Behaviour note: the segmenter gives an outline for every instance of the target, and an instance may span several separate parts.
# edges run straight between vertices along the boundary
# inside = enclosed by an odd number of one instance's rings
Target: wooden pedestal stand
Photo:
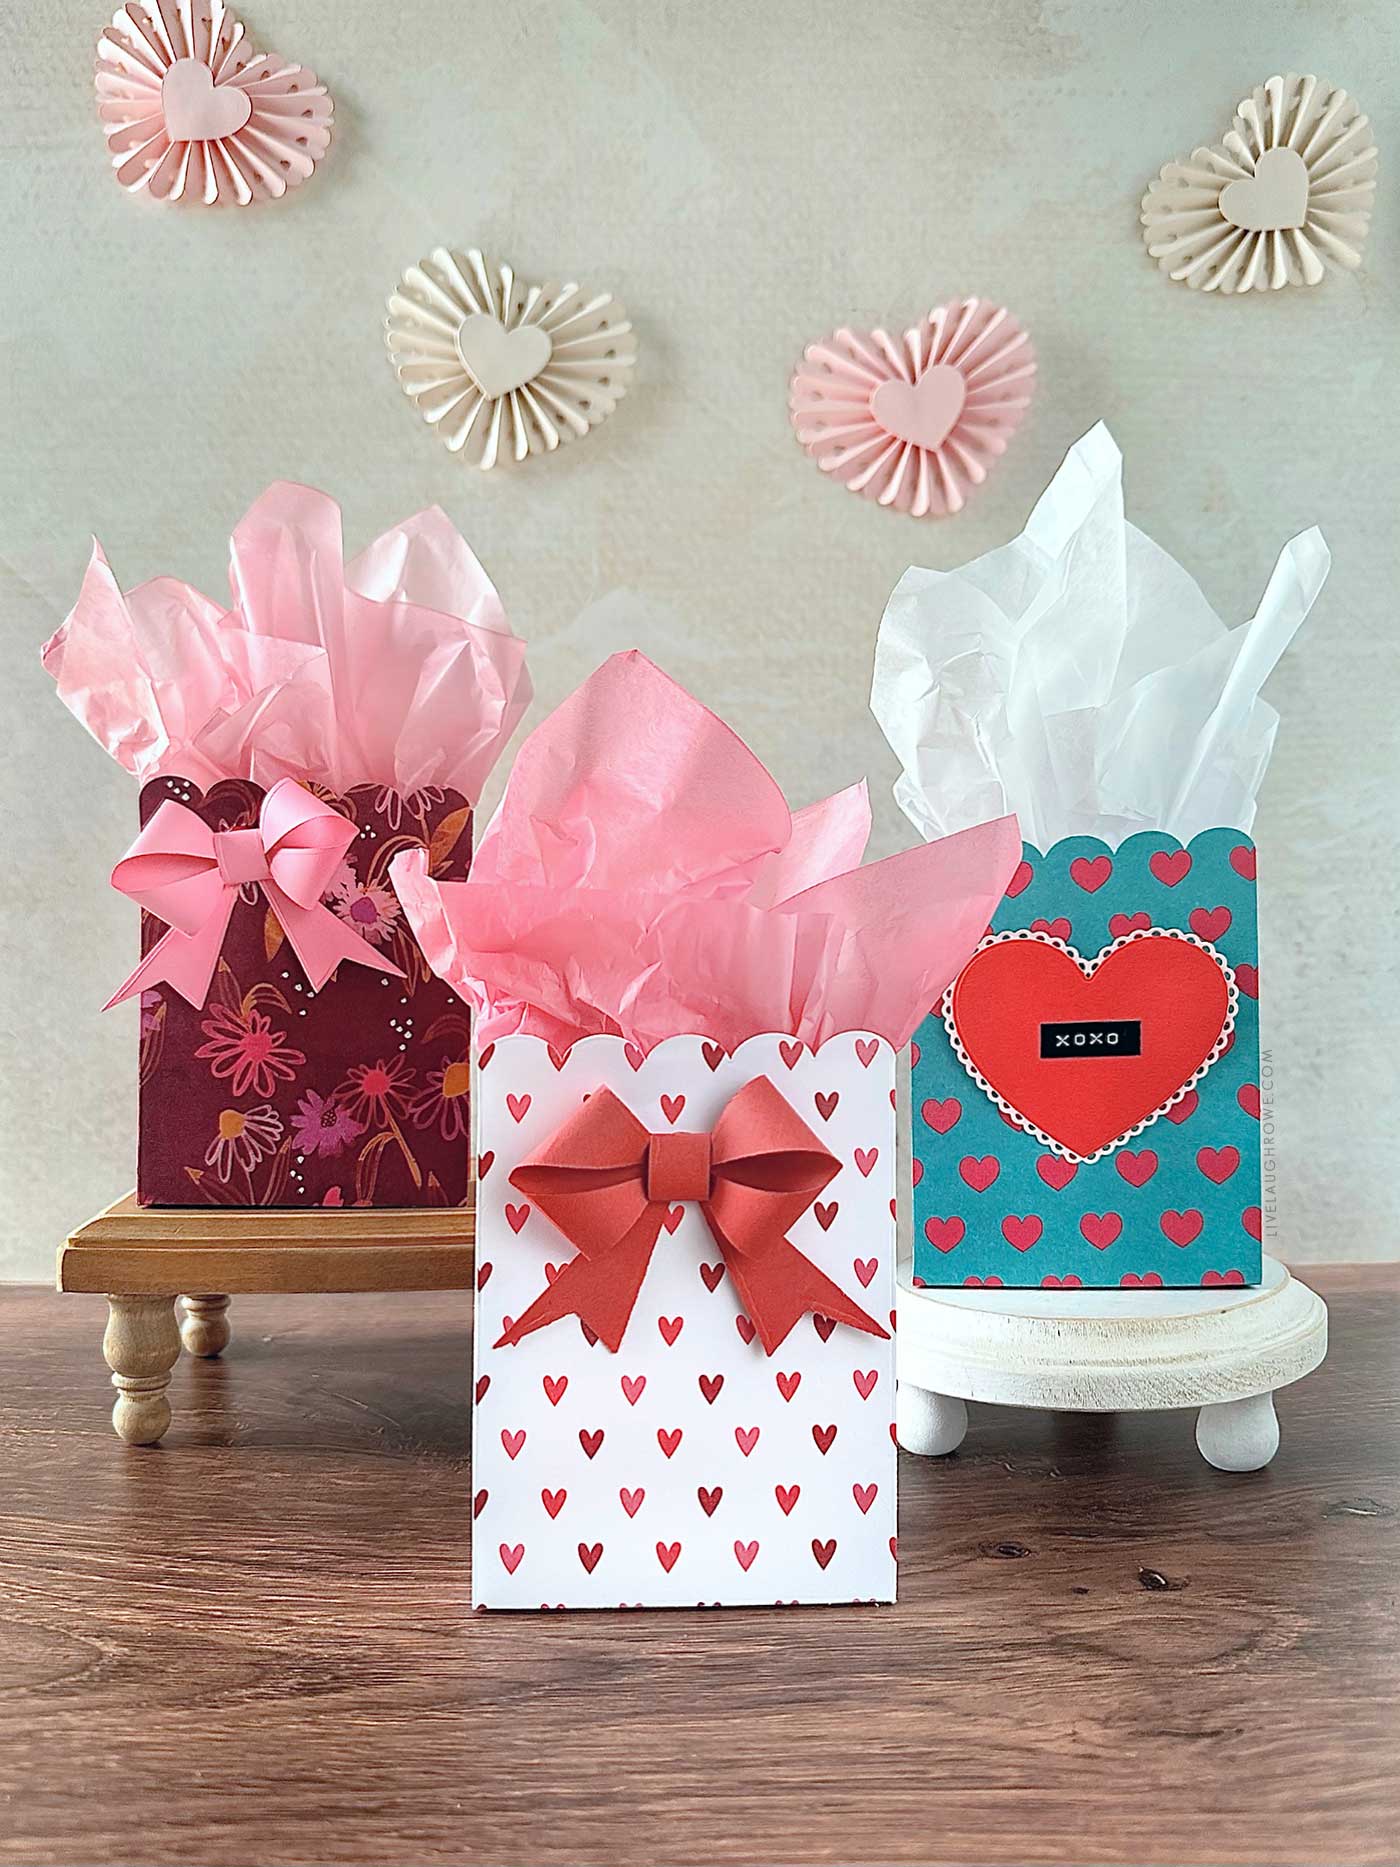
[[[1272,1392],[1312,1372],[1327,1354],[1327,1311],[1322,1299],[1268,1256],[1259,1287],[1089,1289],[915,1288],[902,1265],[897,1296],[897,1440],[906,1451],[935,1456],[954,1452],[967,1430],[966,1400],[1089,1413],[1189,1407],[1197,1410],[1196,1441],[1203,1458],[1220,1470],[1257,1471],[1272,1460],[1280,1439]]]
[[[140,1208],[130,1194],[74,1233],[59,1250],[57,1283],[61,1291],[104,1294],[110,1308],[103,1348],[117,1394],[112,1417],[117,1435],[131,1445],[154,1445],[168,1429],[172,1415],[166,1390],[183,1344],[193,1357],[216,1357],[230,1342],[229,1300],[235,1294],[466,1290],[472,1286],[474,1215],[469,1209],[293,1210],[219,1208]]]

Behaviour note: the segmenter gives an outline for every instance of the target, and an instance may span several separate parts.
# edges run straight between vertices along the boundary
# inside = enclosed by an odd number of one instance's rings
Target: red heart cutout
[[[998,939],[977,951],[948,994],[946,1015],[973,1073],[985,1089],[1011,1107],[1027,1127],[1082,1160],[1093,1157],[1160,1112],[1217,1053],[1230,1013],[1229,978],[1220,963],[1194,942],[1172,934],[1150,933],[1109,949],[1089,967],[1071,949],[1041,938]],[[1141,1023],[1141,1054],[1059,1058],[1040,1056],[1041,1023],[1130,1021]]]

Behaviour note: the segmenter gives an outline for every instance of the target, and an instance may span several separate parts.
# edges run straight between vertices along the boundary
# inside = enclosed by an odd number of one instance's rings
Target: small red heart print
[[[483,1400],[491,1384],[491,1378],[489,1374],[483,1374],[477,1378],[475,1385],[475,1398],[478,1403]]]
[[[1121,939],[1134,932],[1151,930],[1152,922],[1151,916],[1145,912],[1138,912],[1127,914],[1119,912],[1109,916],[1108,929],[1111,939]]]
[[[964,1278],[964,1287],[1003,1287],[1003,1279],[999,1276],[992,1275],[985,1277],[971,1275]]]
[[[1071,862],[1069,870],[1070,876],[1077,886],[1089,893],[1095,892],[1108,881],[1113,871],[1113,864],[1109,855],[1104,854],[1092,858],[1078,857]]]
[[[1203,1287],[1228,1286],[1236,1287],[1245,1285],[1245,1275],[1240,1269],[1231,1269],[1224,1272],[1209,1270],[1203,1274],[1201,1281]]]
[[[822,1426],[814,1424],[811,1429],[813,1438],[819,1450],[823,1455],[827,1454],[837,1435],[837,1426],[833,1424]]]
[[[975,1192],[985,1192],[994,1182],[1000,1173],[1000,1161],[991,1155],[982,1157],[964,1157],[959,1163],[959,1173],[964,1182]]]
[[[760,1436],[760,1427],[754,1426],[745,1428],[736,1428],[734,1434],[736,1442],[742,1454],[747,1457],[751,1454]]]
[[[494,1043],[485,1046],[478,1054],[477,1063],[478,1070],[483,1071],[488,1067],[494,1054],[495,1046]]]
[[[898,1548],[897,1537],[892,1535],[889,1539],[889,1548],[891,1556],[894,1561],[898,1562]]]
[[[784,1402],[790,1402],[797,1391],[801,1382],[802,1376],[800,1370],[789,1373],[778,1372],[775,1376],[776,1384]]]
[[[853,1370],[852,1376],[854,1385],[862,1400],[868,1400],[877,1385],[879,1376],[877,1370],[872,1369],[867,1371]]]
[[[1157,1170],[1159,1163],[1157,1154],[1151,1150],[1136,1152],[1125,1150],[1118,1153],[1115,1158],[1116,1169],[1121,1178],[1131,1186],[1139,1188],[1151,1180]]]
[[[723,1374],[703,1374],[698,1377],[698,1382],[700,1390],[707,1403],[712,1405],[723,1387],[724,1381]]]
[[[508,1110],[513,1120],[518,1123],[522,1121],[532,1104],[532,1096],[527,1093],[522,1095],[508,1094],[506,1098]]]
[[[874,1060],[879,1051],[879,1040],[872,1038],[857,1038],[855,1042],[855,1052],[862,1067],[868,1068]]]
[[[713,1488],[699,1487],[697,1491],[698,1500],[702,1509],[707,1517],[712,1517],[718,1507],[723,1495],[722,1487],[717,1486]]]
[[[542,1489],[541,1498],[544,1508],[552,1520],[557,1518],[567,1499],[567,1489],[561,1488],[557,1490]]]
[[[673,1457],[681,1442],[683,1435],[683,1429],[658,1429],[657,1435],[658,1443],[665,1457],[669,1459]]]
[[[853,1260],[853,1270],[862,1287],[868,1288],[878,1270],[878,1259],[874,1258],[863,1259],[859,1258]]]
[[[1237,1092],[1237,1103],[1244,1112],[1257,1121],[1260,1117],[1260,1090],[1257,1084],[1250,1083],[1241,1086]]]
[[[1080,1221],[1080,1231],[1086,1241],[1096,1250],[1105,1250],[1115,1243],[1122,1233],[1122,1220],[1119,1214],[1110,1212],[1100,1215],[1085,1212]]]
[[[658,1329],[667,1346],[673,1346],[680,1334],[684,1323],[684,1317],[669,1318],[663,1316],[658,1318]]]
[[[624,1052],[627,1063],[634,1073],[640,1071],[645,1061],[645,1053],[636,1043],[628,1041],[624,1046]]]
[[[1212,909],[1196,908],[1191,911],[1188,923],[1192,931],[1201,939],[1213,942],[1223,937],[1232,923],[1232,915],[1227,906],[1217,906]]]
[[[1040,1239],[1043,1233],[1043,1223],[1037,1215],[1018,1216],[1009,1214],[1002,1222],[1001,1231],[1008,1244],[1018,1251],[1024,1252],[1032,1248]]]
[[[480,1155],[478,1162],[478,1179],[483,1180],[487,1177],[494,1163],[495,1157],[495,1150],[487,1150]]]
[[[1188,850],[1179,849],[1174,851],[1167,850],[1155,852],[1149,859],[1149,868],[1154,877],[1166,886],[1175,888],[1192,869],[1192,856]]]
[[[775,1487],[775,1496],[779,1506],[785,1515],[790,1515],[800,1496],[800,1485],[785,1486],[780,1484]]]
[[[1041,1278],[1041,1288],[1082,1288],[1082,1280],[1078,1275],[1070,1274],[1059,1276],[1052,1274],[1048,1274]]]
[[[645,1499],[645,1489],[641,1487],[633,1489],[622,1487],[619,1492],[620,1501],[625,1512],[631,1518],[635,1518]]]
[[[684,1216],[684,1205],[674,1205],[669,1207],[662,1221],[663,1226],[668,1235],[674,1235]]]
[[[1262,1230],[1262,1212],[1260,1206],[1251,1206],[1243,1210],[1241,1214],[1241,1223],[1247,1234],[1257,1241],[1261,1240]]]
[[[604,1429],[580,1429],[578,1435],[580,1444],[586,1456],[591,1460],[595,1457],[604,1440]]]
[[[735,1318],[736,1328],[742,1340],[748,1345],[752,1344],[756,1334],[756,1327],[746,1314],[740,1313]]]
[[[1131,1288],[1147,1287],[1160,1288],[1163,1284],[1162,1276],[1155,1272],[1141,1274],[1129,1272],[1124,1274],[1120,1279],[1120,1287]]]
[[[552,1045],[547,1045],[548,1053],[553,1066],[557,1072],[563,1069],[567,1061],[568,1055],[567,1050],[561,1051]]]
[[[958,1123],[962,1114],[962,1103],[956,1098],[939,1099],[929,1098],[922,1103],[921,1114],[925,1125],[940,1135],[946,1134]]]
[[[839,1205],[837,1201],[826,1202],[816,1201],[813,1210],[818,1224],[823,1231],[828,1231],[838,1215]]]
[[[1078,1170],[1077,1163],[1052,1154],[1046,1154],[1037,1157],[1036,1170],[1041,1180],[1053,1190],[1061,1191],[1073,1180]]]
[[[1229,856],[1230,865],[1241,878],[1251,882],[1256,880],[1257,872],[1257,853],[1254,847],[1247,845],[1234,847]]]
[[[805,1046],[801,1041],[780,1041],[779,1050],[782,1061],[789,1070],[793,1069],[804,1054]]]
[[[945,1217],[930,1217],[925,1221],[924,1230],[927,1240],[941,1253],[951,1252],[962,1240],[965,1234],[965,1223],[959,1216]]]
[[[877,1163],[879,1155],[879,1148],[856,1148],[854,1155],[854,1161],[857,1168],[862,1177],[868,1178],[873,1171]]]
[[[815,1331],[823,1342],[829,1341],[835,1327],[835,1320],[813,1313],[812,1320]]]
[[[476,1287],[479,1293],[484,1289],[492,1274],[493,1264],[489,1261],[484,1261],[478,1266],[476,1278]]]
[[[725,1059],[727,1054],[723,1047],[716,1043],[709,1041],[702,1043],[702,1053],[704,1060],[711,1071],[716,1071],[720,1065]]]
[[[1031,863],[1022,859],[1007,886],[1006,893],[1007,898],[1014,898],[1020,895],[1031,882],[1034,873]]]
[[[1169,1209],[1162,1213],[1159,1223],[1163,1233],[1173,1245],[1184,1248],[1190,1245],[1199,1235],[1203,1226],[1203,1215],[1195,1209],[1180,1211]]]
[[[1199,1094],[1191,1089],[1164,1111],[1165,1118],[1175,1125],[1181,1125],[1195,1113],[1199,1103]]]
[[[681,1554],[682,1548],[681,1542],[677,1541],[669,1544],[658,1542],[655,1547],[658,1561],[665,1572],[669,1574],[673,1569]]]
[[[683,1111],[686,1103],[685,1094],[679,1094],[674,1096],[663,1094],[660,1099],[660,1104],[664,1117],[669,1124],[674,1125]]]
[[[746,1572],[750,1569],[759,1552],[759,1543],[755,1540],[746,1543],[736,1540],[733,1546],[735,1556],[741,1568]]]
[[[1214,1184],[1222,1184],[1237,1171],[1241,1159],[1238,1149],[1232,1145],[1221,1148],[1203,1147],[1199,1149],[1196,1157],[1197,1165],[1202,1174]]]
[[[525,1554],[525,1547],[522,1543],[512,1546],[501,1543],[498,1553],[500,1560],[507,1573],[513,1575],[518,1568]]]
[[[483,1488],[476,1491],[473,1502],[473,1519],[479,1518],[488,1501],[489,1493],[487,1489]]]
[[[635,1376],[625,1375],[620,1378],[621,1389],[629,1405],[635,1406],[645,1389],[648,1378],[644,1375]]]
[[[817,1092],[814,1099],[816,1109],[821,1118],[825,1121],[829,1120],[837,1107],[840,1099],[839,1092]]]
[[[500,1435],[502,1445],[508,1457],[514,1460],[522,1449],[526,1440],[526,1429],[511,1430],[502,1428]]]
[[[701,1278],[707,1288],[712,1294],[724,1277],[724,1266],[722,1262],[713,1264],[701,1262],[698,1268]]]
[[[1242,964],[1235,967],[1235,979],[1240,992],[1251,999],[1258,999],[1258,967],[1248,964]]]
[[[1031,922],[1031,931],[1047,935],[1052,938],[1066,943],[1069,939],[1072,931],[1071,922],[1062,916],[1051,920],[1039,918]]]
[[[596,1346],[599,1340],[597,1333],[593,1330],[587,1322],[580,1318],[580,1327],[585,1340],[589,1346]]]
[[[578,1556],[581,1563],[587,1573],[592,1574],[603,1554],[603,1546],[600,1542],[590,1546],[580,1543],[578,1547]]]
[[[855,1483],[852,1487],[854,1501],[862,1514],[867,1514],[874,1502],[878,1492],[878,1485],[874,1483],[865,1484]]]
[[[814,1538],[811,1545],[814,1558],[822,1570],[826,1569],[835,1554],[837,1545],[835,1539],[829,1539],[824,1542]]]
[[[568,1387],[568,1377],[545,1375],[543,1379],[543,1388],[547,1398],[554,1407],[558,1405]]]
[[[528,1204],[512,1204],[505,1205],[505,1215],[510,1228],[514,1234],[518,1235],[530,1217],[531,1209]]]

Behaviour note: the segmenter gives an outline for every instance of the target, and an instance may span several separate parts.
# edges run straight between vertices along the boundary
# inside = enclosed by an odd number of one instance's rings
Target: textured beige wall
[[[107,176],[89,77],[102,0],[36,0],[0,20],[0,228],[5,446],[0,457],[0,602],[10,786],[3,865],[5,1053],[0,1276],[46,1278],[62,1231],[130,1183],[134,1140],[134,1011],[96,1012],[131,960],[135,917],[102,880],[134,829],[134,787],[60,709],[37,665],[37,646],[71,604],[93,531],[127,583],[166,570],[220,591],[227,527],[270,478],[299,477],[340,496],[351,541],[436,500],[474,543],[533,648],[540,716],[610,650],[638,643],[734,722],[800,802],[868,772],[885,852],[908,839],[889,797],[894,766],[865,707],[872,642],[884,597],[910,560],[948,566],[1014,534],[1068,443],[1103,415],[1125,451],[1131,515],[1191,567],[1226,618],[1249,614],[1283,538],[1317,520],[1336,565],[1304,637],[1269,689],[1285,720],[1261,815],[1267,1038],[1277,1064],[1283,1247],[1296,1260],[1391,1255],[1400,1191],[1389,1157],[1398,1115],[1395,843],[1397,654],[1396,407],[1400,76],[1393,6],[1323,0],[1190,0],[1135,6],[1088,0],[865,0],[865,5],[428,0],[248,0],[253,36],[317,68],[337,98],[337,138],[323,170],[296,198],[243,212],[183,212],[125,196]],[[631,308],[643,345],[636,391],[600,435],[515,477],[472,477],[430,438],[398,391],[380,347],[382,299],[404,265],[442,241],[501,252],[530,277],[559,272],[615,288]],[[1029,424],[971,512],[943,525],[885,514],[830,485],[799,455],[786,423],[785,378],[804,341],[845,320],[906,320],[963,291],[1008,301],[1034,332],[1043,373]],[[1357,90],[1382,149],[1381,207],[1362,274],[1258,301],[1204,301],[1164,282],[1137,242],[1136,202],[1161,162],[1219,134],[1244,90],[1290,66]]]

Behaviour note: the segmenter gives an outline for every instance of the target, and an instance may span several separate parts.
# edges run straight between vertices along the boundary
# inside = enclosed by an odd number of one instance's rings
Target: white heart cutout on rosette
[[[636,358],[636,343],[624,307],[609,293],[588,294],[577,283],[526,285],[508,265],[491,266],[476,248],[464,254],[441,247],[405,273],[389,299],[385,341],[400,385],[448,448],[482,469],[556,450],[563,442],[582,437],[605,420],[625,393]]]
[[[1187,160],[1166,163],[1143,197],[1140,216],[1146,250],[1168,277],[1193,289],[1231,294],[1321,282],[1329,265],[1357,268],[1374,201],[1377,155],[1366,118],[1347,94],[1312,76],[1275,75],[1241,101],[1232,125],[1219,144],[1196,148]]]

